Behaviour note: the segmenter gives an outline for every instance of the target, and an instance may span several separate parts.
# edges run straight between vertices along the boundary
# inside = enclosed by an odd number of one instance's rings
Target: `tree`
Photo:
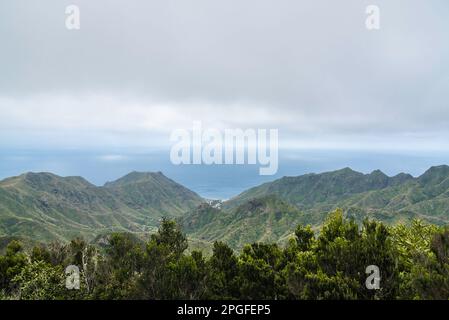
[[[66,294],[69,290],[65,288],[65,279],[63,267],[59,266],[55,267],[41,260],[38,261],[34,261],[24,267],[18,275],[14,277],[14,282],[18,284],[19,292],[19,298],[23,300],[58,300],[67,298]]]
[[[39,246],[37,246],[33,247],[33,248],[30,255],[31,262],[43,261],[44,262],[51,264],[52,261],[50,252],[45,246],[41,245]]]
[[[164,218],[162,221],[157,233],[151,235],[150,239],[146,246],[143,258],[143,266],[142,273],[138,280],[138,288],[139,296],[148,299],[175,299],[179,293],[173,285],[173,279],[177,278],[172,274],[177,270],[176,265],[182,259],[184,251],[188,248],[187,237],[183,234],[179,226],[173,221]],[[183,263],[187,263],[187,261],[182,260]]]
[[[27,256],[23,252],[23,248],[19,241],[12,240],[8,245],[6,249],[6,253],[4,256],[0,256],[0,291],[3,291],[5,295],[12,294],[15,288],[14,287],[13,279],[17,276],[28,262]]]
[[[322,228],[321,232],[315,242],[312,231],[300,226],[297,229],[297,250],[296,257],[291,254],[292,247],[288,250],[289,260],[285,271],[289,292],[293,297],[303,299],[393,299],[398,294],[399,286],[399,274],[397,270],[396,252],[390,238],[390,233],[387,227],[378,222],[365,220],[361,228],[353,221],[344,219],[342,210],[337,210],[330,214]],[[380,290],[368,290],[365,283],[367,277],[366,268],[371,265],[379,267],[383,281]]]
[[[197,251],[193,251],[190,255],[182,255],[177,261],[173,261],[168,264],[167,272],[170,277],[171,294],[166,298],[175,299],[184,299],[195,300],[205,298],[207,291],[206,287],[209,274],[205,260],[201,252]]]
[[[170,254],[175,258],[180,256],[188,247],[187,237],[182,233],[180,226],[174,221],[163,218],[160,226],[156,234],[151,235],[151,241],[155,241],[155,244],[165,246]]]
[[[445,300],[449,299],[449,231],[447,227],[433,234],[430,243],[430,252],[421,255],[414,265],[412,265],[409,271],[403,272],[401,290],[401,298],[416,299],[430,299]]]
[[[238,277],[239,271],[238,259],[231,248],[223,242],[214,242],[213,249],[213,253],[209,261],[210,269],[209,294],[210,298],[217,299],[230,299],[239,297]]]
[[[136,283],[143,264],[143,252],[140,245],[130,234],[122,233],[113,233],[108,238],[108,244],[105,249],[105,257],[100,257],[88,260],[92,263],[86,265],[87,274],[90,274],[90,285],[93,289],[93,296],[97,298],[106,299],[127,299],[135,297]],[[92,258],[92,254],[87,256]]]
[[[312,246],[315,239],[314,237],[314,233],[310,225],[309,225],[305,227],[301,225],[298,225],[295,231],[296,241],[299,250],[304,251],[308,251],[311,247]]]
[[[242,299],[281,299],[285,294],[285,281],[280,271],[283,267],[282,250],[275,244],[269,244],[255,243],[250,245],[245,246],[239,260],[239,284]]]

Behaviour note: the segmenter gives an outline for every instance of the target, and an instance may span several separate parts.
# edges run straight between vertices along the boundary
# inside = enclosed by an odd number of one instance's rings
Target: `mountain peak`
[[[385,173],[378,169],[375,170],[370,173],[370,175],[381,176],[386,176],[387,178],[387,175]]]
[[[440,172],[438,173],[445,172],[445,173],[449,172],[449,166],[447,165],[440,165],[438,166],[433,166],[428,169],[424,174],[428,173],[429,172],[435,173],[436,172]]]
[[[390,185],[392,185],[393,186],[402,184],[408,181],[414,180],[415,179],[412,175],[405,173],[402,172],[390,178]]]
[[[55,174],[47,172],[27,172],[17,176],[8,178],[0,182],[4,186],[23,185],[38,189],[44,189],[49,186],[53,186],[57,184],[69,184],[74,186],[85,187],[95,187],[92,184],[82,177],[78,176],[71,176],[65,177],[59,176]]]
[[[163,173],[159,171],[157,172],[144,172],[132,171],[126,175],[114,181],[108,182],[103,186],[107,187],[122,186],[124,185],[152,181],[156,179],[168,179]]]
[[[42,179],[44,178],[49,179],[54,178],[58,178],[60,177],[52,173],[46,172],[27,172],[22,174],[18,177],[20,177],[24,179],[34,180],[35,179]]]
[[[349,167],[345,167],[343,168],[335,171],[331,171],[331,172],[336,173],[360,173],[356,171]]]
[[[361,172],[354,170],[350,167],[346,167],[341,169],[333,171],[325,172],[317,175],[326,176],[337,177],[340,179],[347,179],[345,178],[352,179],[362,179],[366,175]]]
[[[10,177],[5,179],[0,182],[2,185],[6,185],[10,186],[22,183],[31,183],[36,182],[42,180],[50,181],[57,176],[53,174],[45,172],[27,172],[16,176]]]
[[[432,183],[437,184],[449,177],[449,166],[445,165],[441,165],[439,166],[433,166],[430,168],[420,176],[419,175],[418,181],[425,184],[426,183]]]

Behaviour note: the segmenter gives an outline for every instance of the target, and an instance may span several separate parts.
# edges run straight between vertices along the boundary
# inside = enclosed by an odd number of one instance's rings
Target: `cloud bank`
[[[28,2],[5,0],[0,3],[0,146],[89,148],[101,146],[146,148],[168,144],[169,133],[174,129],[191,127],[193,120],[215,128],[279,128],[281,146],[288,148],[447,149],[449,139],[449,43],[447,39],[449,4],[445,1],[375,1],[381,10],[380,31],[368,31],[365,27],[365,8],[373,1],[302,1],[246,0],[209,1],[203,0],[134,1],[89,0]],[[81,13],[81,30],[69,32],[65,27],[65,7],[70,4],[78,5]]]

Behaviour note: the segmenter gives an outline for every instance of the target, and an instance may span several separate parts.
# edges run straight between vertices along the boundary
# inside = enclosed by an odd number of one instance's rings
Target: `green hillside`
[[[133,172],[115,181],[106,183],[105,188],[109,191],[126,206],[150,216],[154,216],[158,218],[162,216],[173,217],[179,216],[188,210],[194,208],[203,202],[200,196],[163,175],[161,172],[151,173]]]
[[[332,204],[348,198],[354,195],[369,191],[378,190],[405,184],[410,181],[413,181],[413,177],[405,174],[400,174],[394,177],[389,177],[377,169],[370,174],[365,174],[354,171],[348,167],[340,170],[318,174],[310,174],[294,177],[285,177],[248,190],[244,192],[227,203],[226,207],[232,207],[250,199],[271,194],[277,195],[282,199],[302,209],[306,209],[314,207],[321,204]]]
[[[196,210],[186,215],[181,221],[184,230],[193,237],[209,242],[219,241],[223,241],[235,249],[239,249],[246,243],[257,242],[283,242],[293,233],[293,226],[305,222],[306,218],[298,209],[274,196],[267,196],[250,200],[230,211],[226,211],[215,208],[207,204],[203,204]]]
[[[224,208],[233,208],[248,200],[268,195],[275,195],[281,199],[295,206],[305,213],[313,213],[328,212],[338,207],[348,210],[356,208],[361,209],[369,214],[378,215],[392,214],[401,215],[415,215],[434,223],[443,224],[449,222],[449,166],[440,166],[431,168],[422,175],[416,178],[403,173],[393,177],[388,177],[380,171],[374,171],[370,174],[363,174],[347,168],[341,170],[319,174],[311,174],[295,177],[285,177],[249,190],[232,199],[225,204]]]
[[[198,195],[169,179],[161,173],[140,173],[134,172],[116,181],[109,183],[102,187],[95,186],[80,177],[62,177],[49,173],[27,173],[19,176],[6,179],[0,182],[0,236],[24,236],[43,241],[56,240],[66,240],[79,236],[91,239],[97,235],[114,231],[125,231],[137,233],[154,230],[162,216],[175,217],[200,204],[202,200]]]
[[[143,239],[155,230],[163,216],[180,221],[194,248],[209,248],[212,242],[217,240],[226,241],[233,249],[240,249],[244,243],[259,242],[286,242],[297,224],[310,224],[315,230],[319,229],[328,213],[341,207],[346,215],[360,224],[365,218],[372,218],[391,224],[407,222],[415,217],[437,225],[449,224],[449,166],[430,167],[423,175],[416,178],[404,173],[390,177],[378,170],[366,175],[347,168],[331,172],[282,178],[248,190],[230,200],[218,205],[214,203],[208,204],[197,194],[159,173],[145,173],[133,172],[117,180],[100,187],[93,185],[81,177],[61,177],[48,173],[29,173],[0,181],[0,237],[19,237],[36,241],[66,240],[81,236],[90,240],[112,232],[130,232]]]
[[[431,168],[419,177],[415,178],[410,175],[402,173],[392,178],[377,170],[367,175],[347,168],[340,170],[318,174],[308,174],[296,177],[285,177],[248,190],[224,203],[221,209],[203,206],[186,215],[181,222],[192,236],[208,241],[223,240],[235,248],[240,248],[245,242],[274,241],[283,242],[292,232],[295,224],[310,224],[315,230],[321,226],[328,213],[338,208],[342,208],[347,216],[360,223],[367,217],[391,224],[410,221],[415,218],[439,225],[449,224],[449,166],[439,166]]]

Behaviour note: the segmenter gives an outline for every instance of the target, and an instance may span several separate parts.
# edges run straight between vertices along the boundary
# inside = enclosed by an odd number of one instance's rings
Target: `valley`
[[[420,219],[428,223],[444,225],[449,223],[449,166],[437,166],[429,169],[417,178],[403,172],[391,178],[378,170],[365,174],[346,168],[336,171],[282,178],[250,189],[218,205],[202,198],[194,192],[168,178],[162,172],[133,172],[123,177],[99,187],[80,177],[62,177],[49,173],[28,173],[15,177],[8,178],[0,182],[0,236],[4,239],[15,237],[34,242],[68,241],[80,236],[90,241],[113,232],[129,232],[144,240],[159,227],[160,220],[164,217],[176,220],[180,223],[190,240],[192,247],[207,251],[214,241],[223,241],[236,250],[240,250],[245,243],[268,242],[287,243],[297,224],[310,225],[317,231],[329,213],[337,208],[341,208],[346,216],[360,223],[367,218],[383,221],[388,224],[407,223],[414,219]]]

